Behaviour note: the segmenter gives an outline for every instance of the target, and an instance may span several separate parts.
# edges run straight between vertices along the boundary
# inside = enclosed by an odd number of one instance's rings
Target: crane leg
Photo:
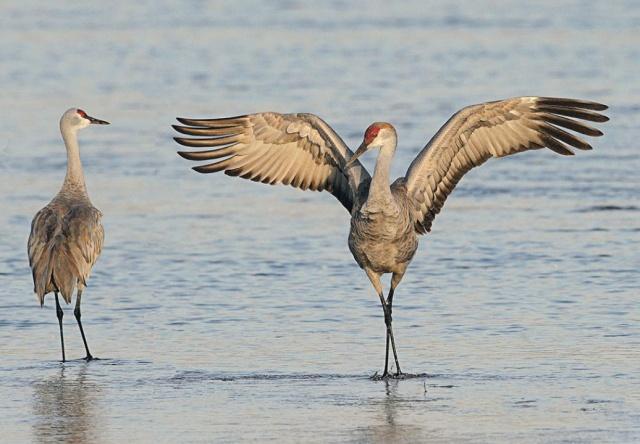
[[[389,352],[390,338],[388,326],[387,327],[386,332],[386,336],[385,357],[385,364],[384,368],[383,377],[389,376],[388,375],[388,370]],[[387,325],[386,319],[387,317],[385,311],[385,325]],[[383,312],[384,310],[384,305],[383,307]]]
[[[59,324],[62,355],[62,362],[66,361],[65,355],[65,351],[63,335],[63,327],[62,322],[64,313],[60,305],[59,300],[58,292],[55,292],[56,308],[56,312]]]
[[[86,351],[86,355],[85,360],[88,361],[94,359],[89,350],[85,335],[81,321],[81,308],[80,310],[82,291],[78,289],[77,293],[75,309],[74,310],[74,315],[77,321],[81,334],[84,344]]]
[[[382,305],[385,318],[386,332],[386,341],[385,364],[384,370],[382,375],[383,379],[389,376],[388,367],[389,347],[389,343],[391,343],[392,348],[396,364],[397,371],[396,372],[396,376],[402,375],[401,373],[397,356],[395,341],[392,329],[391,313],[389,305],[385,301],[382,291],[379,295]]]
[[[386,333],[386,337],[385,364],[383,373],[381,377],[385,378],[389,377],[388,365],[389,357],[389,344],[391,344],[396,364],[396,376],[402,375],[401,373],[396,350],[395,341],[392,329],[391,309],[391,305],[385,301],[382,286],[380,282],[380,275],[370,270],[365,270],[366,273],[379,296],[385,317]],[[393,294],[390,289],[391,302],[393,298]]]
[[[404,274],[393,273],[389,292],[386,303],[389,317],[388,331],[387,340],[387,345],[390,339],[394,356],[396,367],[396,371],[395,376],[397,377],[402,375],[397,355],[393,333],[391,325],[392,323],[392,305],[395,289],[400,282]],[[388,352],[388,345],[387,347],[387,354]]]

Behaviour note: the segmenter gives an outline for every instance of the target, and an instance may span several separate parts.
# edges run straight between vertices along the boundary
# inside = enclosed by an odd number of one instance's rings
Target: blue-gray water
[[[433,2],[230,2],[45,2],[26,0],[0,3],[0,426],[2,442],[234,442],[240,440],[362,442],[629,442],[640,441],[640,195],[638,131],[640,84],[640,8],[636,2]],[[348,215],[332,196],[252,183],[219,175],[197,175],[176,155],[170,126],[175,116],[226,116],[258,111],[313,112],[325,118],[354,147],[371,121],[386,120],[398,127],[400,144],[393,172],[399,176],[431,135],[460,107],[486,100],[533,94],[587,98],[610,104],[604,137],[593,141],[596,149],[566,159],[544,150],[489,162],[464,177],[422,244],[395,298],[394,323],[403,370],[430,376],[385,384],[367,379],[383,365],[384,325],[378,299],[347,249]],[[83,299],[83,321],[93,353],[103,360],[87,363],[70,306],[65,318],[68,363],[61,365],[55,305],[49,296],[42,310],[34,298],[25,247],[32,216],[59,190],[67,160],[57,127],[60,114],[72,105],[113,123],[108,127],[93,127],[81,132],[81,148],[91,199],[104,213],[106,243]]]

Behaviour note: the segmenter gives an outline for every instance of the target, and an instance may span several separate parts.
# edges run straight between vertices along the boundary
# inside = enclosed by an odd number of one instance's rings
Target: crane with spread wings
[[[382,304],[386,328],[386,349],[384,370],[381,378],[402,377],[392,327],[392,306],[394,293],[418,247],[418,236],[430,231],[433,221],[451,192],[465,173],[489,159],[546,147],[561,155],[573,155],[572,147],[585,151],[592,148],[585,140],[567,130],[590,136],[601,136],[603,132],[583,122],[605,122],[609,118],[598,112],[608,109],[604,104],[574,99],[542,97],[518,97],[469,106],[455,113],[427,144],[410,165],[405,176],[390,183],[389,172],[397,144],[396,130],[389,123],[375,122],[367,128],[361,145],[354,153],[328,124],[314,114],[282,114],[269,112],[219,119],[177,119],[183,125],[173,125],[175,130],[190,137],[175,137],[176,142],[185,146],[199,148],[214,148],[201,151],[179,151],[182,157],[191,161],[215,161],[192,168],[199,173],[219,172],[269,184],[283,184],[306,190],[327,191],[334,195],[352,216],[348,244],[355,260],[368,276]],[[373,178],[357,159],[371,149],[379,149]],[[381,274],[392,273],[389,294],[384,298]],[[394,356],[395,374],[389,372],[389,346]]]

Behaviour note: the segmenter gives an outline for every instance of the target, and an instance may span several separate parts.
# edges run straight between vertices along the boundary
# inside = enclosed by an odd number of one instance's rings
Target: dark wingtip
[[[176,120],[185,125],[188,125],[187,121],[193,120],[193,119],[178,117],[176,117]],[[175,126],[174,127],[175,129]]]
[[[195,166],[191,168],[196,172],[204,174],[209,172],[206,166]]]
[[[578,99],[559,97],[547,97],[539,96],[537,99],[538,103],[543,104],[557,106],[561,106],[577,108],[586,109],[597,111],[603,111],[609,108],[604,104],[588,100]]]
[[[190,139],[183,138],[179,137],[173,137],[174,141],[181,145],[186,146],[193,146],[190,141]]]
[[[589,101],[584,102],[588,104],[584,107],[586,107],[589,109],[596,111],[603,111],[608,109],[609,107],[606,105],[601,103]]]

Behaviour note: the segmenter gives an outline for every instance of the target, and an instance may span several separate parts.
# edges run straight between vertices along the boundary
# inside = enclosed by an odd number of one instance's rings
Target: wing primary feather
[[[544,123],[539,126],[540,130],[546,134],[552,137],[568,144],[576,148],[584,150],[591,150],[592,146],[585,141],[578,137],[548,123]]]
[[[237,134],[232,136],[221,137],[215,138],[188,138],[174,137],[174,140],[178,143],[185,146],[194,147],[206,147],[227,145],[239,141],[240,138]]]
[[[546,113],[535,113],[530,117],[534,120],[540,120],[548,122],[589,136],[598,137],[603,135],[603,132],[597,129],[575,120],[545,112]]]
[[[183,134],[189,135],[200,136],[227,136],[240,134],[244,132],[245,128],[241,126],[232,126],[211,128],[209,127],[193,127],[189,126],[171,125],[175,130]]]
[[[192,169],[200,173],[211,173],[218,172],[223,170],[233,161],[235,156],[230,157],[221,161],[209,164],[198,166],[192,167]]]
[[[226,147],[212,150],[202,151],[178,151],[177,153],[182,157],[188,160],[192,160],[196,161],[205,160],[216,159],[237,153],[235,148],[238,143],[234,143]]]
[[[185,118],[177,117],[176,119],[181,123],[185,125],[193,126],[198,127],[205,127],[216,128],[232,126],[246,126],[248,122],[248,116],[238,116],[226,118],[212,119],[197,119]]]
[[[563,143],[544,133],[540,133],[540,138],[545,145],[547,147],[553,151],[559,154],[564,155],[574,155],[574,153],[565,145]]]
[[[537,99],[537,103],[545,105],[561,106],[566,107],[571,107],[587,109],[602,111],[608,109],[608,106],[603,104],[591,101],[582,100],[565,98],[544,97],[540,97]]]
[[[606,116],[592,111],[575,108],[561,106],[549,105],[537,105],[536,109],[540,111],[544,111],[549,112],[554,114],[558,114],[590,121],[597,122],[605,122],[610,119]]]

